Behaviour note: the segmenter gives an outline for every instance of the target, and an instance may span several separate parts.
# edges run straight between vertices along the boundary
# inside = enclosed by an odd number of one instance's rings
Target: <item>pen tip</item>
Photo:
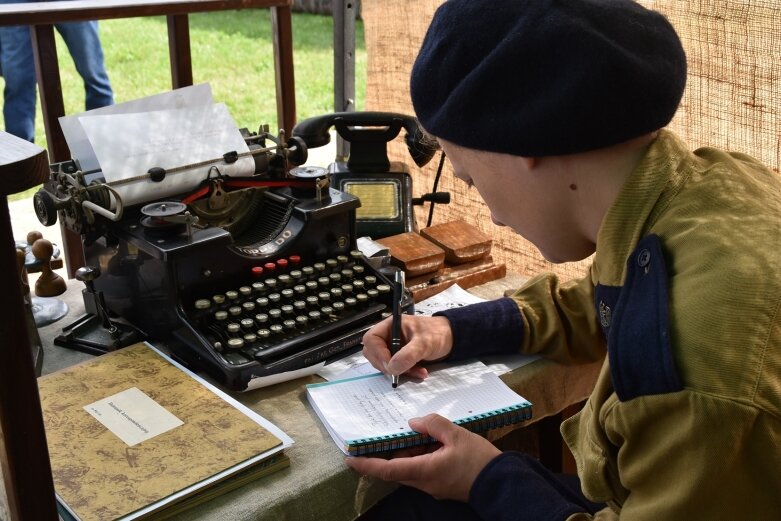
[[[392,388],[397,388],[397,385],[399,385],[395,382],[392,383]]]

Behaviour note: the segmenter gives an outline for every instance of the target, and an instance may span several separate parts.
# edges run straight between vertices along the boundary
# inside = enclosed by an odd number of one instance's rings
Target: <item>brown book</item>
[[[473,262],[486,257],[491,252],[492,238],[476,227],[463,221],[452,221],[425,228],[420,231],[421,235],[444,250],[446,255],[445,259],[448,264],[461,264],[469,262]]]
[[[408,277],[414,277],[433,272],[440,268],[444,265],[445,253],[441,248],[414,232],[407,232],[401,234],[379,239],[376,242],[388,248],[392,259],[392,263],[404,270]]]
[[[140,519],[199,503],[199,494],[207,497],[242,484],[241,475],[259,477],[289,464],[281,451],[293,441],[275,426],[215,387],[178,364],[148,344],[140,343],[95,358],[38,379],[39,389],[58,507],[63,518],[81,520]]]

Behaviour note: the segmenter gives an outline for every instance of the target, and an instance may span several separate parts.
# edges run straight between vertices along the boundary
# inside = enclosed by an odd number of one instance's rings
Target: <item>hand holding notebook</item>
[[[447,367],[431,371],[428,378],[422,381],[410,380],[395,389],[388,385],[387,377],[379,373],[351,379],[307,385],[307,396],[331,436],[344,453],[350,455],[364,455],[427,444],[433,441],[431,437],[411,430],[408,423],[409,419],[436,413],[473,432],[483,432],[531,418],[531,404],[508,387],[479,361],[469,364]]]

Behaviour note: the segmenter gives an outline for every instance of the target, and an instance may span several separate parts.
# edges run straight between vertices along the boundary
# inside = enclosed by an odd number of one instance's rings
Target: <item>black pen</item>
[[[400,350],[402,341],[401,338],[401,303],[404,287],[404,271],[398,270],[395,275],[393,287],[392,317],[390,350],[392,355]],[[397,387],[399,383],[399,375],[391,375],[393,388]]]

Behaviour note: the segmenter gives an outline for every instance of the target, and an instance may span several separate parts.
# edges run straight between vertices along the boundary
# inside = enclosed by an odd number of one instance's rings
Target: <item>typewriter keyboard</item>
[[[347,325],[369,319],[378,320],[390,313],[391,286],[362,261],[362,254],[356,251],[348,255],[340,255],[304,266],[296,255],[252,268],[252,282],[218,294],[204,295],[192,302],[189,312],[192,323],[227,363],[234,365],[255,361],[265,364],[290,355],[313,341],[338,332]]]

